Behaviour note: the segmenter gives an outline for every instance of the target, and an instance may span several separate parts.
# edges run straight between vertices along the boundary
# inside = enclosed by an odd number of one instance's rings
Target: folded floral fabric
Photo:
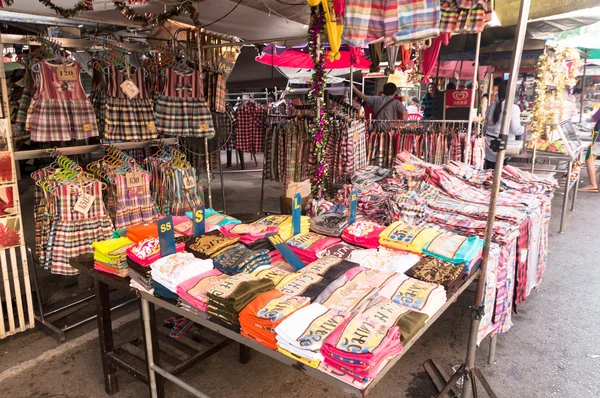
[[[398,221],[393,223],[389,226],[381,233],[379,242],[383,246],[394,249],[408,251],[420,254],[425,246],[441,233],[437,228],[418,226],[407,224],[401,221]]]
[[[259,295],[242,310],[239,315],[239,321],[241,328],[242,335],[255,340],[264,345],[274,350],[277,346],[275,333],[274,329],[286,318],[291,314],[310,303],[310,298],[299,296],[284,295],[278,290],[273,290]]]
[[[366,248],[377,248],[379,245],[379,236],[385,229],[385,227],[374,222],[370,221],[361,221],[359,220],[347,227],[343,232],[341,237],[344,241],[354,245]]]
[[[380,290],[379,294],[383,297],[387,298],[413,311],[422,313],[428,315],[430,319],[446,302],[446,293],[443,286],[415,279],[402,274],[397,274],[392,280],[388,281],[384,287]]]
[[[347,217],[341,214],[328,212],[310,219],[310,230],[317,233],[328,236],[339,237],[344,229],[348,226],[349,221]]]
[[[484,240],[475,236],[469,238],[450,232],[446,232],[437,236],[423,248],[423,253],[457,264],[469,263],[475,258],[481,255],[484,244]]]
[[[186,250],[192,253],[197,257],[203,259],[209,258],[225,248],[234,244],[239,241],[239,237],[226,237],[222,235],[217,231],[213,231],[208,233],[186,241]]]
[[[279,236],[285,241],[291,238],[293,234],[292,220],[292,216],[288,215],[271,215],[260,219],[251,224],[255,225],[271,227],[277,227]],[[309,218],[305,216],[301,216],[301,233],[308,232],[310,225]]]
[[[139,242],[147,238],[152,237],[158,237],[158,225],[154,222],[150,223],[140,224],[128,227],[126,237],[130,239],[131,241],[135,242]]]
[[[229,276],[222,274],[218,269],[214,269],[198,275],[186,280],[177,286],[176,291],[178,296],[192,306],[206,313],[206,311],[208,304],[208,298],[206,293],[211,287],[215,286]]]
[[[262,225],[238,224],[228,224],[220,227],[220,231],[224,236],[231,237],[238,237],[241,242],[245,244],[251,244],[261,239],[265,239],[268,234],[275,234],[279,231],[277,227],[270,227]]]
[[[359,264],[348,261],[332,256],[327,256],[310,263],[298,272],[309,272],[317,274],[333,281],[344,274],[351,269],[359,266]]]
[[[195,276],[209,271],[213,269],[213,264],[212,260],[202,260],[195,258],[192,253],[176,253],[160,259],[151,264],[152,274],[151,272],[152,280],[158,282],[172,292],[175,293],[179,284]]]
[[[463,266],[452,263],[435,257],[427,256],[423,256],[417,264],[404,273],[408,276],[423,281],[444,286],[448,298],[452,296],[466,281],[469,275]]]
[[[317,253],[342,241],[338,238],[328,237],[312,232],[305,232],[292,237],[286,242],[290,247],[298,256],[303,262],[308,263],[317,260]]]
[[[233,275],[244,271],[251,272],[262,266],[266,266],[271,264],[271,258],[267,250],[254,251],[249,249],[240,243],[236,243],[230,246],[229,246],[212,256],[212,258],[215,268],[219,269],[222,273],[229,275]]]
[[[150,237],[142,240],[132,246],[127,248],[126,252],[128,259],[144,267],[149,267],[149,265],[160,258],[161,258],[160,245],[159,239],[154,237]],[[176,246],[176,253],[185,250],[185,243],[178,243]]]
[[[418,262],[420,258],[418,255],[411,253],[381,247],[378,249],[370,249],[354,251],[349,258],[350,261],[360,264],[361,267],[388,272],[404,273]]]
[[[283,292],[281,293],[295,296],[298,295],[310,298],[312,302],[332,281],[314,273],[305,272],[303,273],[294,273],[282,279],[277,286],[277,289]]]
[[[334,256],[344,260],[349,258],[351,256],[352,252],[360,249],[356,246],[353,246],[344,242],[341,242],[336,244],[317,253],[317,257],[320,258],[327,256]]]

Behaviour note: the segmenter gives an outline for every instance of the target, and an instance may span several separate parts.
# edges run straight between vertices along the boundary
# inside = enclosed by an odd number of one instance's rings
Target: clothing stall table
[[[129,278],[124,278],[97,271],[93,267],[93,256],[89,254],[73,258],[69,263],[81,272],[90,275],[94,280],[100,349],[106,393],[112,395],[119,391],[118,382],[116,373],[117,367],[123,370],[137,380],[149,385],[146,350],[138,347],[144,345],[143,334],[120,346],[115,346],[113,337],[112,318],[110,308],[109,290],[114,289],[136,296],[137,291],[129,286]],[[190,337],[182,336],[176,340],[169,337],[167,327],[157,327],[155,309],[154,304],[148,304],[148,317],[152,331],[153,361],[157,362],[161,356],[169,355],[176,360],[174,365],[164,363],[174,375],[180,373],[212,355],[232,342],[224,337],[215,340],[200,336],[204,342],[210,344],[201,344]],[[158,398],[164,396],[164,388],[161,381],[154,386]],[[136,366],[136,362],[144,364],[145,369],[141,370]],[[192,328],[186,334],[192,334]],[[246,353],[240,352],[240,358]]]
[[[158,306],[185,317],[232,340],[279,361],[285,365],[290,366],[332,386],[341,390],[348,395],[356,397],[365,397],[388,372],[419,339],[450,305],[454,303],[458,298],[479,275],[479,269],[472,273],[468,279],[447,301],[434,316],[432,316],[422,329],[418,331],[410,341],[403,346],[402,354],[392,360],[388,364],[367,387],[363,390],[342,381],[321,371],[305,365],[287,356],[268,348],[233,331],[211,321],[207,318],[206,314],[196,315],[166,301],[144,292],[138,291],[141,303],[145,337],[146,342],[154,341],[156,334],[156,329],[152,327],[152,313],[154,306]],[[208,397],[206,395],[157,364],[152,343],[146,343],[146,355],[148,359],[151,398],[158,397],[161,377],[167,379],[197,397]]]

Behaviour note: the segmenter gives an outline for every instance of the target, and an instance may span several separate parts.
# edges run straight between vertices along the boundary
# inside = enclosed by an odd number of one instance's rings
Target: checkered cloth
[[[27,112],[31,103],[34,93],[34,89],[26,86],[23,90],[21,98],[19,100],[18,107],[15,119],[15,123],[25,125],[27,118]]]
[[[494,321],[494,328],[497,333],[505,333],[512,327],[512,319],[511,321],[515,281],[516,249],[516,238],[501,246],[501,251],[497,276],[497,287],[495,308]]]
[[[105,138],[113,140],[148,140],[157,138],[154,110],[152,100],[148,98],[135,98],[131,99],[106,96],[105,117]],[[152,131],[152,125],[154,125],[154,131]]]
[[[213,92],[214,90],[212,105],[211,109],[215,112],[222,113],[226,111],[226,79],[223,74],[217,73],[212,76],[213,80]]]
[[[144,185],[134,188],[128,188],[126,183],[125,176],[120,174],[116,174],[112,176],[116,197],[115,229],[118,229],[142,223],[151,222],[157,219],[159,215],[154,204],[149,187],[150,181],[150,177],[148,173],[144,172]]]
[[[29,109],[26,129],[31,130],[31,139],[36,142],[65,141],[85,139],[94,136],[98,136],[98,129],[96,121],[96,117],[92,106],[88,99],[74,99],[70,100],[58,99],[51,99],[39,100],[33,99]]]
[[[267,108],[253,101],[251,101],[240,106],[237,110],[235,114],[236,142],[236,148],[242,152],[259,153],[263,151],[266,130]]]
[[[529,217],[521,224],[519,228],[519,237],[517,241],[517,253],[516,278],[514,304],[514,309],[516,313],[517,306],[527,298],[527,267],[529,243],[529,235],[531,222]]]
[[[443,0],[441,4],[441,12],[439,28],[441,33],[477,33],[483,30],[485,21],[490,21],[492,10],[492,5],[491,0]]]
[[[106,94],[102,92],[98,91],[94,91],[90,94],[89,99],[92,105],[96,116],[96,120],[98,127],[100,137],[104,137],[105,125],[105,120],[106,98]]]
[[[158,95],[155,108],[156,122],[156,128],[158,133],[172,136],[193,137],[206,137],[211,138],[215,136],[215,131],[211,114],[206,102],[203,98],[186,97],[168,97],[164,95]]]

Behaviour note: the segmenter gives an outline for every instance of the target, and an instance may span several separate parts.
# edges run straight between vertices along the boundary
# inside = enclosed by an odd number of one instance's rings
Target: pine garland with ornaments
[[[75,4],[75,6],[71,8],[65,8],[55,5],[52,1],[48,0],[38,0],[40,3],[54,11],[57,14],[65,18],[71,18],[85,11],[93,11],[93,0],[82,0]],[[12,0],[9,2],[7,2],[7,5],[12,5]]]

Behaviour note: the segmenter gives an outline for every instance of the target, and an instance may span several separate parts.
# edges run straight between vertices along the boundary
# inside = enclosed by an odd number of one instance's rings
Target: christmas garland
[[[48,0],[37,0],[45,6],[51,9],[56,13],[61,16],[65,18],[71,18],[85,11],[92,11],[93,9],[92,0],[80,0],[74,7],[70,8],[65,8],[55,5],[52,1]],[[9,4],[7,1],[7,5],[11,5],[12,1]]]
[[[325,60],[323,48],[318,42],[317,38],[324,32],[325,26],[325,13],[320,5],[315,7],[311,7],[311,19],[308,31],[308,43],[309,53],[314,65],[313,73],[311,79],[311,86],[309,90],[308,96],[310,104],[313,105],[316,112],[316,123],[311,130],[311,135],[314,145],[313,150],[313,154],[317,162],[317,168],[311,182],[313,192],[319,199],[323,197],[326,187],[327,165],[325,161],[325,153],[327,133],[327,124],[323,105],[324,101],[324,90],[326,83]],[[319,101],[321,104],[320,108],[318,105]]]
[[[129,20],[140,24],[143,26],[161,25],[168,20],[178,16],[184,13],[188,14],[190,17],[194,26],[200,29],[201,25],[199,19],[199,14],[192,1],[187,1],[172,8],[168,11],[155,16],[151,13],[146,13],[140,14],[136,13],[134,9],[122,1],[113,1],[115,7],[123,16]]]

